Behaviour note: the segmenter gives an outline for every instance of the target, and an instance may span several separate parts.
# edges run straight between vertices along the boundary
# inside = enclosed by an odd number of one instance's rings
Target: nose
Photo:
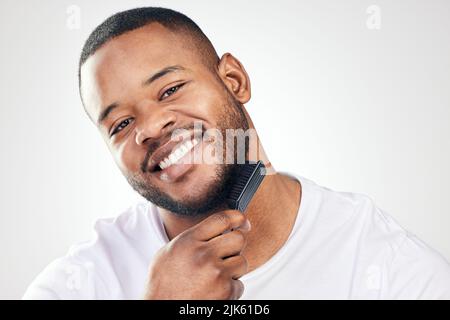
[[[157,139],[166,134],[169,129],[176,123],[176,115],[172,112],[164,108],[156,106],[152,108],[146,107],[146,110],[144,112],[140,112],[140,117],[136,121],[135,129],[136,131],[136,144],[141,145],[145,145],[148,140],[153,139]]]

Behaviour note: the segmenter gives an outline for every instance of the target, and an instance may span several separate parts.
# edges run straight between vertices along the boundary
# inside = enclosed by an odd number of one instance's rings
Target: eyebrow
[[[179,65],[172,65],[174,66],[169,66],[162,69],[151,76],[142,83],[143,86],[145,86],[150,84],[160,78],[171,72],[179,71],[181,70],[185,70],[185,68]]]
[[[97,123],[98,125],[105,120],[112,111],[119,106],[119,104],[115,102],[106,107],[100,114],[98,118]]]
[[[182,70],[185,70],[185,68],[179,65],[172,65],[174,66],[169,66],[162,69],[152,75],[144,81],[142,82],[142,86],[146,86],[169,73]],[[112,111],[120,105],[116,102],[107,106],[100,114],[97,120],[98,125],[105,120]]]

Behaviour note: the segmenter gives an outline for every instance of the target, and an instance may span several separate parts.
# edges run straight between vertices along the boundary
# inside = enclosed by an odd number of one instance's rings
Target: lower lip
[[[197,152],[202,143],[199,143],[187,153],[174,164],[162,170],[155,172],[156,177],[161,180],[165,182],[172,183],[177,181],[181,179],[190,169],[194,167],[194,152]],[[188,160],[190,160],[188,164]]]

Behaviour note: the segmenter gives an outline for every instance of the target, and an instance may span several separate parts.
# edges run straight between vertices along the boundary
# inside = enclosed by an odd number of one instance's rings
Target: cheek
[[[223,110],[226,99],[220,95],[220,91],[216,88],[211,86],[206,86],[198,85],[189,96],[189,101],[184,101],[191,106],[193,106],[191,110],[195,110],[196,117],[209,120],[207,121],[216,124],[217,118],[220,114],[220,111]]]
[[[145,152],[142,150],[138,150],[133,143],[127,142],[118,147],[113,149],[112,152],[115,161],[118,166],[122,172],[126,172],[135,173],[141,170],[140,166],[145,156]]]

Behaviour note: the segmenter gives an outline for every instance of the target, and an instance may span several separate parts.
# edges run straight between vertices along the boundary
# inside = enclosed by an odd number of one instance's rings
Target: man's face
[[[206,157],[211,154],[207,142],[203,141],[194,147],[178,162],[162,170],[158,165],[160,161],[169,156],[180,143],[171,139],[174,130],[183,129],[189,136],[183,136],[184,141],[190,140],[200,132],[194,132],[194,123],[201,123],[201,131],[216,128],[223,134],[227,128],[248,130],[248,123],[242,110],[242,106],[231,94],[211,69],[207,67],[197,52],[190,47],[181,35],[171,32],[158,24],[152,24],[112,39],[99,49],[86,61],[81,70],[81,92],[86,109],[92,120],[96,123],[118,166],[134,189],[148,200],[163,208],[181,215],[197,215],[209,213],[223,207],[227,191],[237,172],[237,165],[192,163],[192,159]]]

